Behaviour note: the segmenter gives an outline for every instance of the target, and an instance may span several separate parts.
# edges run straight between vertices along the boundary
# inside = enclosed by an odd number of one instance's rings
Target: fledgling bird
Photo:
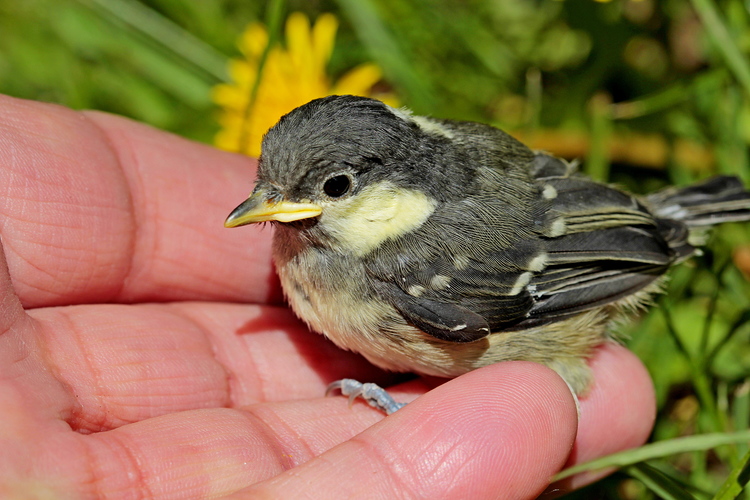
[[[542,363],[557,371],[580,396],[592,382],[585,358],[608,337],[608,325],[621,311],[643,304],[658,290],[668,268],[694,254],[696,230],[719,222],[750,220],[750,195],[735,177],[718,177],[687,188],[669,188],[642,198],[576,173],[572,164],[540,152],[534,152],[501,130],[482,124],[421,117],[365,97],[331,96],[312,101],[283,116],[263,139],[257,182],[251,196],[231,213],[224,224],[228,227],[267,221],[275,222],[273,254],[284,292],[297,315],[342,348],[357,351],[374,364],[389,370],[452,377],[486,365],[507,360],[527,360]]]

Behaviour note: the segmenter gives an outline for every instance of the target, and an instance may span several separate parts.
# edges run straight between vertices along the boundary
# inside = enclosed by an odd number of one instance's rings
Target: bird
[[[577,171],[577,164],[528,147],[499,129],[485,124],[420,116],[367,97],[336,95],[313,100],[284,115],[263,137],[256,182],[250,197],[233,210],[224,222],[226,227],[269,222],[274,226],[272,254],[284,293],[292,309],[313,330],[386,370],[451,378],[493,363],[511,360],[535,361],[556,370],[577,396],[584,396],[593,383],[587,360],[597,346],[612,338],[611,325],[619,317],[650,304],[653,295],[663,290],[667,270],[697,253],[707,228],[719,223],[750,220],[750,194],[737,177],[718,176],[687,187],[669,187],[642,197],[588,177]],[[390,413],[401,407],[376,386],[345,379],[330,386]]]

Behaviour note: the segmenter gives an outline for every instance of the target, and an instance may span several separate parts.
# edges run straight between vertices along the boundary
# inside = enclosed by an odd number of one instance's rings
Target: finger
[[[0,455],[0,465],[8,461],[7,471],[15,471],[16,489],[25,497],[32,488],[47,492],[44,498],[119,498],[136,491],[149,498],[215,498],[277,475],[322,453],[382,419],[383,415],[361,406],[350,409],[333,398],[320,398],[313,400],[253,405],[248,411],[220,408],[188,411],[164,415],[99,433],[81,434],[47,426],[43,435],[29,436],[22,442],[14,437],[4,441],[6,454]],[[14,498],[12,491],[2,497]],[[0,483],[0,496],[5,493]]]
[[[24,315],[24,311],[20,302],[14,291],[5,256],[2,239],[0,239],[0,338],[11,329],[21,320]]]
[[[45,353],[45,348],[35,324],[25,312],[14,292],[4,257],[2,241],[0,241],[0,401],[2,401],[2,425],[0,425],[0,443],[6,436],[26,436],[32,421],[57,419],[65,414],[63,408],[69,407],[71,402],[66,388],[50,372]]]
[[[247,412],[225,409],[196,410],[165,415],[93,435],[51,432],[38,436],[35,447],[24,443],[12,460],[25,477],[31,470],[40,475],[33,484],[47,486],[49,490],[113,496],[125,491],[144,491],[158,498],[182,497],[197,498],[228,494],[246,485],[267,480],[236,497],[263,495],[273,498],[366,496],[370,499],[393,494],[390,488],[403,493],[440,498],[477,498],[502,494],[514,498],[534,498],[548,477],[563,464],[575,437],[575,407],[566,386],[559,377],[540,366],[527,363],[501,363],[447,383],[387,418],[362,404],[348,408],[343,397],[255,405]]]
[[[516,362],[499,364],[472,372],[437,388],[350,440],[295,468],[237,494],[234,498],[354,498],[392,498],[396,493],[405,497],[434,498],[535,498],[547,485],[549,479],[565,462],[576,435],[576,409],[569,389],[556,374],[539,365]]]
[[[244,486],[267,480],[257,488],[244,492],[243,496],[262,492],[270,498],[349,498],[358,492],[372,499],[394,490],[436,498],[477,498],[502,491],[515,498],[531,497],[543,487],[544,478],[563,464],[575,435],[575,407],[566,385],[546,368],[527,363],[504,363],[445,384],[386,419],[378,412],[361,405],[350,408],[338,398],[255,405],[246,412],[226,409],[197,410],[166,415],[88,436],[77,434],[73,443],[55,435],[34,465],[45,482],[58,478],[49,471],[65,470],[66,484],[53,484],[49,489],[108,497],[136,490],[157,498],[205,498],[230,494]],[[79,454],[83,460],[54,464],[62,446]],[[490,480],[487,484],[472,477],[477,473]],[[536,477],[528,483],[526,474]]]
[[[231,231],[223,227],[223,219],[251,190],[254,162],[241,156],[225,153],[118,117],[97,113],[77,113],[65,108],[0,96],[0,163],[0,185],[3,189],[0,198],[0,227],[13,284],[24,306],[29,307],[95,302],[126,302],[201,299],[265,302],[278,299],[278,289],[270,262],[270,232],[252,228]]]
[[[125,425],[103,432],[72,432],[57,420],[38,421],[36,417],[32,428],[28,418],[20,425],[29,432],[9,432],[2,436],[5,451],[0,456],[0,469],[13,472],[13,485],[0,484],[0,497],[16,498],[38,490],[46,493],[45,498],[94,497],[118,498],[125,493],[140,492],[154,498],[211,498],[230,493],[250,484],[267,479],[305,462],[350,438],[384,418],[383,414],[363,405],[349,408],[341,398],[317,397],[309,400],[257,404],[244,409],[212,408],[171,413]],[[4,406],[3,430],[7,428],[8,408]]]
[[[653,427],[656,414],[656,399],[651,378],[640,360],[624,347],[614,343],[608,343],[599,348],[591,363],[595,376],[595,383],[590,393],[580,401],[581,410],[578,437],[566,467],[585,462],[613,453],[642,445],[648,438]],[[582,487],[610,474],[612,470],[585,472],[554,484],[550,490],[561,494]]]
[[[176,303],[172,304],[116,305],[86,305],[61,308],[43,308],[30,311],[43,345],[38,350],[47,353],[48,368],[40,371],[51,372],[67,387],[67,403],[59,409],[72,429],[88,432],[99,432],[167,413],[199,408],[234,407],[268,401],[320,397],[331,381],[348,375],[387,384],[388,377],[357,355],[339,350],[322,336],[311,332],[285,307],[207,303]]]

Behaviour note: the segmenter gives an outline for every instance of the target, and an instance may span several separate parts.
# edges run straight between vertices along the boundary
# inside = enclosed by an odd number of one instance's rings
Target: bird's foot
[[[407,404],[405,403],[398,403],[393,398],[385,389],[373,383],[362,383],[353,379],[342,379],[332,383],[327,387],[326,394],[327,395],[336,390],[340,391],[342,395],[348,396],[350,406],[357,397],[361,398],[371,406],[384,412],[388,416]]]

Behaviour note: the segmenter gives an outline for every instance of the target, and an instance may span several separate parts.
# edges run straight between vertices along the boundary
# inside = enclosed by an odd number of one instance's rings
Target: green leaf
[[[648,488],[660,497],[666,500],[695,500],[695,497],[685,490],[681,484],[663,472],[644,463],[630,466],[624,469],[624,472],[639,480]]]
[[[613,467],[620,468],[648,460],[691,451],[707,450],[722,445],[750,441],[750,431],[741,431],[733,433],[715,433],[692,436],[657,442],[610,455],[568,468],[553,476],[552,481],[557,481],[585,471],[590,471]]]
[[[403,88],[408,97],[409,104],[418,113],[428,112],[434,107],[435,97],[428,78],[424,78],[416,72],[408,57],[404,52],[397,39],[387,28],[378,13],[373,0],[338,0],[339,4],[354,27],[362,41],[368,48],[372,56],[380,65],[388,79],[393,83]]]
[[[228,77],[226,65],[226,57],[204,42],[152,9],[135,0],[77,0],[81,3],[99,11],[104,15],[151,39],[175,55],[199,68],[208,76],[213,77],[214,82],[225,81]]]
[[[692,0],[692,4],[703,23],[715,49],[717,50],[729,68],[743,87],[747,95],[750,96],[750,66],[745,57],[736,43],[735,38],[730,32],[725,23],[719,14],[714,3],[710,0]]]
[[[730,500],[738,497],[750,479],[750,451],[745,454],[740,462],[732,471],[717,493],[712,500]]]

